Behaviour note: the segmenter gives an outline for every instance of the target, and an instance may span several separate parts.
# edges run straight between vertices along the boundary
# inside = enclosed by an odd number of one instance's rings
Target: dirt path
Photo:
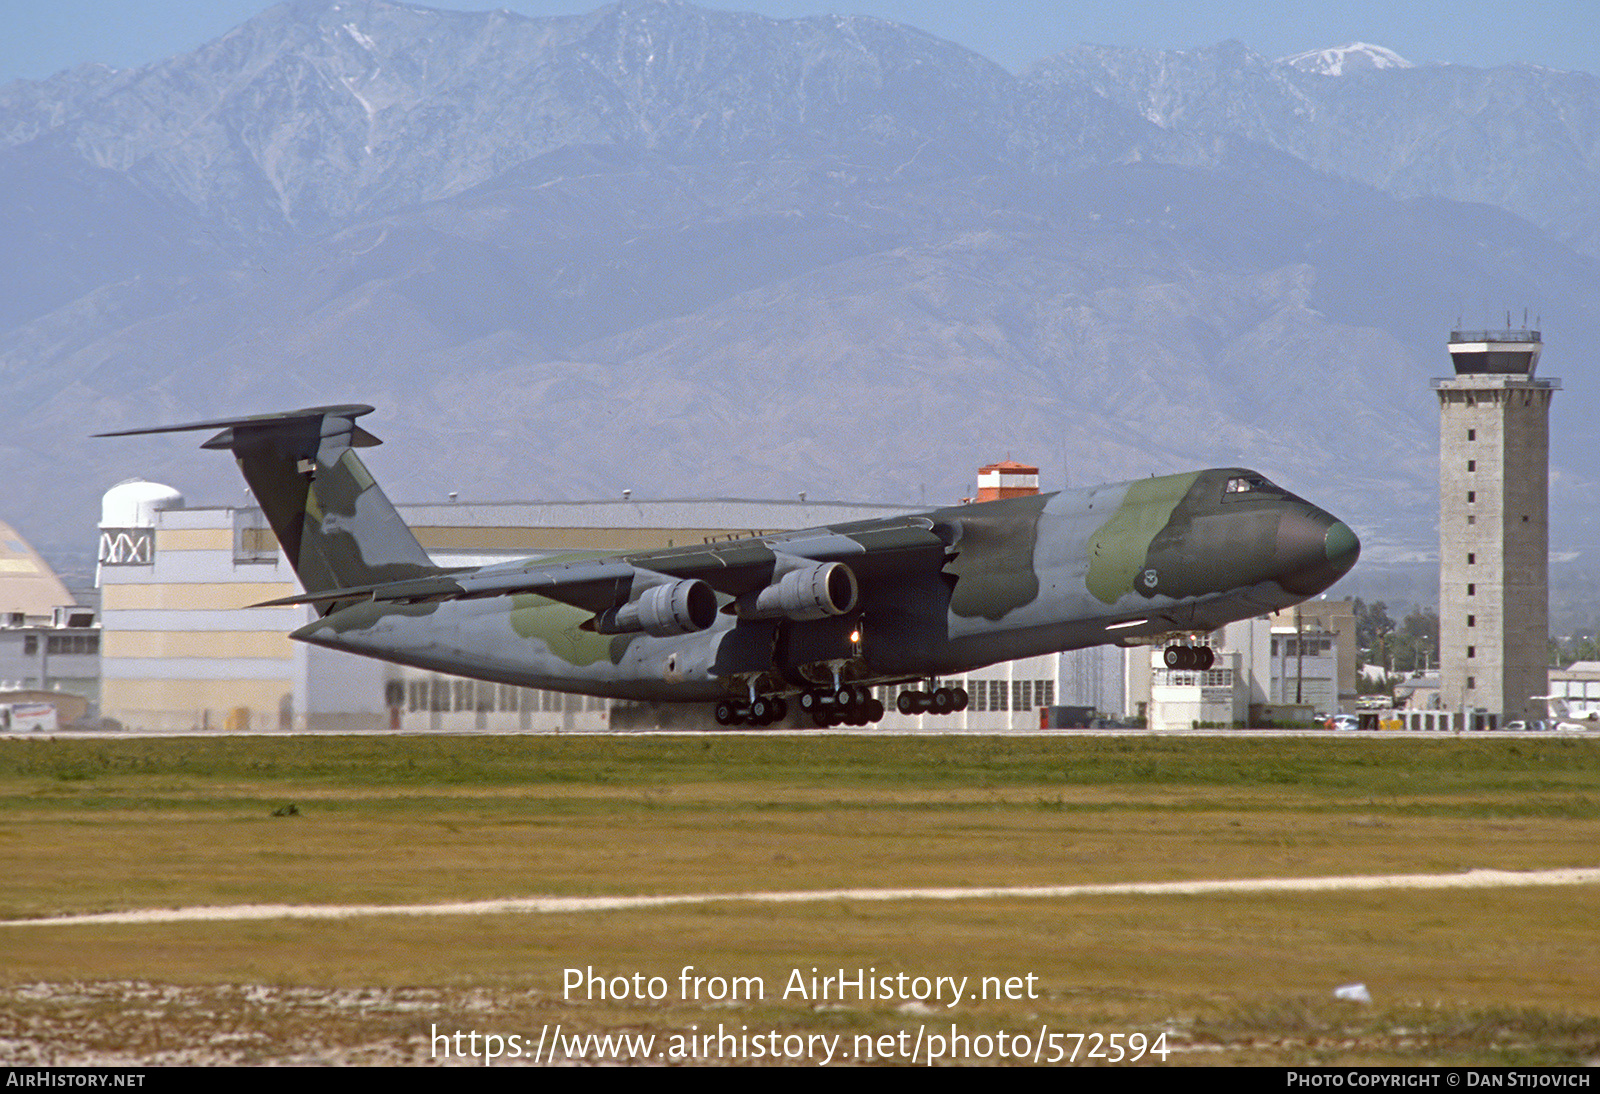
[[[1358,891],[1386,889],[1440,889],[1580,885],[1600,883],[1600,867],[1534,871],[1472,870],[1465,873],[1215,880],[1024,887],[868,889],[608,897],[538,897],[414,905],[248,905],[157,909],[0,921],[0,926],[58,926],[289,919],[321,919],[386,916],[473,915],[520,913],[571,913],[730,902],[792,903],[837,900],[870,901],[1065,898],[1108,895],[1190,895],[1244,893]]]

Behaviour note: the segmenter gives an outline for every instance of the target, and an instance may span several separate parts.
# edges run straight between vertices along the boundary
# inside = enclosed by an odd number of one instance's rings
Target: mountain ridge
[[[719,493],[954,500],[996,451],[1030,452],[1052,483],[1133,477],[1203,463],[1252,465],[1350,515],[1369,547],[1366,566],[1427,555],[1436,499],[1437,412],[1426,379],[1442,370],[1449,323],[1528,306],[1547,317],[1550,369],[1573,379],[1556,404],[1558,425],[1598,412],[1571,351],[1600,337],[1592,302],[1600,86],[1592,77],[1428,66],[1321,75],[1262,58],[1239,42],[1180,53],[1075,46],[1014,75],[958,45],[880,19],[822,16],[782,21],[646,0],[544,19],[350,1],[277,6],[196,51],[124,73],[77,69],[0,94],[0,220],[19,293],[0,305],[0,361],[22,423],[0,447],[19,473],[6,516],[42,547],[80,541],[99,491],[135,469],[200,497],[237,498],[230,468],[153,441],[82,444],[86,432],[348,399],[378,405],[396,497]],[[1574,433],[1557,428],[1554,544],[1581,559],[1600,559],[1600,535],[1580,501],[1594,478]]]

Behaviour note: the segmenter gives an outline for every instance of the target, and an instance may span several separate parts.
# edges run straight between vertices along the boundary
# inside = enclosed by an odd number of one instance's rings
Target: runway
[[[383,916],[425,916],[575,913],[729,903],[798,903],[832,901],[889,901],[1011,899],[1041,899],[1128,895],[1170,896],[1276,893],[1505,888],[1600,884],[1600,866],[1533,871],[1474,870],[1451,874],[1414,874],[1297,878],[1231,879],[1026,887],[863,889],[606,897],[536,897],[415,905],[269,905],[208,906],[101,913],[0,921],[0,926],[33,927],[149,924],[290,919],[342,919]]]

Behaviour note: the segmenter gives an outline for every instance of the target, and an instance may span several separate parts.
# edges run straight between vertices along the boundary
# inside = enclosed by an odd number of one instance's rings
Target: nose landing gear
[[[1164,665],[1169,669],[1202,670],[1210,669],[1215,661],[1215,652],[1210,646],[1169,645],[1165,649],[1163,656]]]

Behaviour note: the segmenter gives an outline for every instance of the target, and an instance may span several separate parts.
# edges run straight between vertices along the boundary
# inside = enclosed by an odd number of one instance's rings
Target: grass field
[[[543,895],[624,895],[932,886],[950,887],[1537,869],[1600,864],[1600,745],[1586,740],[1380,738],[772,737],[410,737],[0,741],[0,920],[85,911],[258,903],[419,903]],[[8,928],[0,930],[0,1063],[64,1060],[427,1060],[433,1032],[459,1029],[535,1039],[541,1030],[671,1035],[717,1028],[851,1037],[937,1030],[967,1033],[1166,1035],[1167,1063],[1582,1062],[1600,1058],[1600,886],[1528,889],[716,905],[585,913]],[[903,1006],[897,1001],[781,998],[792,974],[813,969],[914,976],[1034,978],[1034,998]],[[661,1000],[564,997],[567,968],[669,984]],[[706,976],[762,978],[766,997],[733,1003],[681,998],[685,965]],[[1366,983],[1372,1004],[1334,1000],[1334,987]]]

